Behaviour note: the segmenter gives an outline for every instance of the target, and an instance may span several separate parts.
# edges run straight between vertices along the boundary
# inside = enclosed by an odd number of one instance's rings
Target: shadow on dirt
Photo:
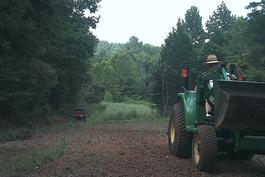
[[[245,160],[239,157],[238,158],[234,157],[230,157],[222,154],[223,155],[218,155],[217,159],[216,166],[212,174],[212,175],[221,177],[222,176],[237,176],[246,177],[259,177],[264,176],[265,172],[265,156],[259,155],[255,155],[249,160]]]

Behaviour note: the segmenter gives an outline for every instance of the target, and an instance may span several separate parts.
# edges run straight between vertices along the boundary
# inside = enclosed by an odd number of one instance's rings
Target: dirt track
[[[49,134],[34,138],[23,143],[24,148],[31,144],[48,144],[61,137],[65,137],[67,145],[67,150],[64,156],[36,170],[31,176],[38,177],[54,176],[67,177],[106,177],[120,177],[124,176],[135,177],[149,177],[153,176],[164,177],[178,176],[197,177],[201,176],[205,177],[214,176],[218,177],[227,176],[249,177],[250,176],[265,176],[265,167],[262,163],[263,156],[257,156],[250,161],[234,160],[230,160],[226,157],[219,157],[216,167],[213,174],[209,174],[196,171],[193,167],[190,159],[179,159],[174,156],[169,155],[167,147],[166,132],[166,125],[161,124],[135,123],[110,124],[96,125],[89,128],[87,127]],[[17,141],[17,144],[22,143]]]

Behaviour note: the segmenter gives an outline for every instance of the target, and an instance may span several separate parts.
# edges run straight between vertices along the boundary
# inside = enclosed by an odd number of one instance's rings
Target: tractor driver
[[[207,60],[205,63],[206,67],[208,70],[217,66],[221,62],[217,59],[216,55],[212,54],[210,55],[208,55]],[[214,113],[214,99],[212,95],[211,95],[206,99],[205,106],[206,115],[213,115]],[[236,73],[236,66],[233,64],[231,64],[230,67],[231,73],[226,72],[227,76],[227,79],[230,80],[237,80]],[[209,80],[209,88],[213,88],[213,80]]]
[[[210,54],[212,55],[208,55],[207,60],[205,64],[208,70],[209,69],[216,67],[219,63],[220,65],[220,61],[218,61],[216,55]],[[213,96],[210,96],[206,99],[205,106],[206,115],[213,115],[214,111],[214,107]],[[213,86],[213,80],[209,80],[209,87],[212,88]]]

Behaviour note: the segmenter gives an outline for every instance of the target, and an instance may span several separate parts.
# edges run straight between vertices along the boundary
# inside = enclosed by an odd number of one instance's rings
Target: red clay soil
[[[235,160],[231,160],[224,156],[218,157],[217,164],[212,174],[196,171],[192,165],[191,159],[180,159],[169,154],[167,144],[167,138],[166,133],[167,127],[165,124],[135,123],[123,123],[113,124],[106,124],[96,125],[89,127],[73,129],[63,132],[58,132],[53,136],[49,135],[43,135],[43,137],[38,137],[39,141],[42,139],[47,140],[47,136],[52,140],[59,137],[65,137],[67,145],[66,153],[60,158],[36,170],[31,177],[120,177],[171,177],[175,176],[184,177],[208,177],[212,176],[225,177],[229,176],[234,177],[265,176],[265,167],[263,163],[263,156],[255,156],[251,161]],[[35,143],[33,138],[29,143]]]

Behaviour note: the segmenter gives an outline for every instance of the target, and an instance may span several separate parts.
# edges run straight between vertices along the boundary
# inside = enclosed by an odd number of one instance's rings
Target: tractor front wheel
[[[210,172],[213,168],[215,163],[217,151],[217,142],[216,133],[213,127],[208,125],[200,125],[199,127],[198,125],[196,132],[195,132],[192,144],[192,157],[193,163],[197,170]]]
[[[169,123],[168,132],[168,145],[170,153],[171,153],[181,158],[186,158],[190,157],[191,153],[192,135],[185,130],[185,126],[184,113],[183,106],[181,103],[177,103],[173,108]]]

